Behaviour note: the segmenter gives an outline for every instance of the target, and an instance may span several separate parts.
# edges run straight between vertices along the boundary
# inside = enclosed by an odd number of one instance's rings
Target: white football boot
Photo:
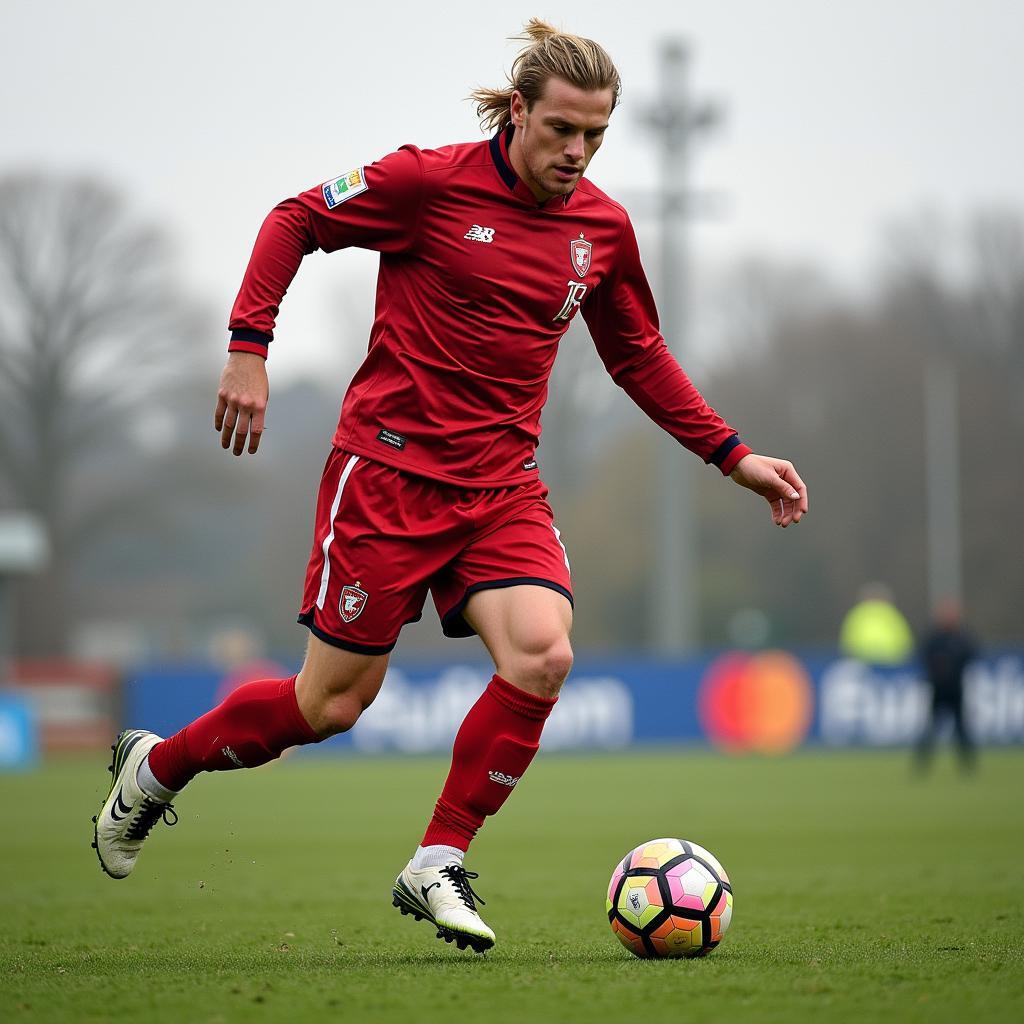
[[[459,949],[470,947],[476,952],[483,953],[495,944],[495,934],[482,919],[477,911],[475,901],[484,902],[471,888],[469,879],[476,879],[479,875],[466,871],[459,863],[414,870],[411,861],[397,878],[393,890],[393,904],[403,915],[410,914],[417,920],[426,919],[437,927],[437,937],[457,944]]]
[[[113,776],[110,790],[98,814],[92,819],[95,824],[93,846],[96,850],[102,869],[112,878],[123,878],[132,872],[144,841],[157,820],[162,818],[169,826],[175,824],[178,818],[171,804],[156,799],[143,792],[137,781],[138,768],[149,752],[162,738],[150,732],[141,730],[126,730],[119,734],[113,748],[113,761],[108,769]]]

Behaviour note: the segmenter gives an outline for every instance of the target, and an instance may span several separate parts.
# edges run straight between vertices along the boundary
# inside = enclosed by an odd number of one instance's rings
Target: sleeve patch
[[[322,192],[328,209],[332,209],[341,203],[367,190],[368,186],[365,179],[364,168],[360,167],[322,184]]]

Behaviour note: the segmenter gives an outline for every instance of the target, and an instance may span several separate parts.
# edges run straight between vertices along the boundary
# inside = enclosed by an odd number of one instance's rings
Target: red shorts
[[[546,499],[547,489],[540,480],[509,488],[469,489],[413,475],[334,448],[327,461],[318,496],[314,540],[306,577],[300,622],[324,642],[359,653],[383,654],[394,648],[403,625],[420,619],[427,592],[431,593],[446,636],[461,637],[476,633],[461,614],[470,596],[479,590],[527,584],[549,587],[572,601],[569,563]]]

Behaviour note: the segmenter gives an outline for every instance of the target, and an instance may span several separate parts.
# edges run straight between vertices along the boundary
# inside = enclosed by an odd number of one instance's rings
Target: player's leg
[[[150,829],[168,810],[176,794],[199,772],[254,767],[273,759],[288,747],[313,742],[350,727],[380,689],[390,652],[404,623],[418,616],[426,591],[426,577],[417,581],[407,542],[399,553],[367,538],[395,536],[394,527],[379,521],[379,512],[399,505],[397,472],[336,449],[328,459],[321,484],[300,620],[312,633],[304,665],[296,677],[253,682],[237,689],[220,705],[166,740],[138,729],[123,733],[115,746],[112,787],[96,821],[94,843],[105,871],[115,877],[127,876]]]
[[[569,639],[572,611],[568,560],[554,525],[543,485],[538,482],[496,496],[484,514],[476,513],[480,529],[431,585],[447,636],[480,635],[495,661],[496,673],[461,725],[454,744],[451,769],[420,846],[395,884],[395,904],[409,912],[426,911],[423,915],[439,921],[438,906],[444,904],[445,921],[457,920],[458,926],[471,935],[475,950],[493,944],[493,932],[478,917],[472,890],[462,864],[466,849],[487,816],[498,811],[536,754],[541,732],[573,659]]]
[[[492,658],[498,675],[518,688],[546,701],[555,701],[572,666],[573,656],[570,642],[573,608],[563,591],[546,586],[525,584],[477,591],[468,600],[464,616],[481,638]]]
[[[389,656],[359,654],[330,645],[311,634],[301,672],[287,679],[254,681],[237,688],[222,703],[175,734],[154,746],[146,759],[156,785],[174,796],[199,773],[257,767],[274,759],[290,747],[313,743],[351,728],[380,690]]]
[[[418,917],[430,915],[439,928],[438,936],[481,951],[494,944],[494,932],[479,918],[470,881],[478,876],[463,869],[462,858],[486,817],[498,811],[529,766],[538,750],[542,730],[573,660],[569,642],[572,608],[564,594],[541,586],[522,585],[475,592],[462,614],[483,639],[495,662],[496,673],[462,723],[454,743],[451,768],[420,846],[395,883],[394,900],[397,907]]]
[[[495,674],[466,717],[456,737],[451,769],[422,845],[445,844],[465,851],[486,817],[497,813],[529,766],[538,749],[543,727],[573,662],[569,638],[573,608],[562,593],[540,585],[521,585],[506,588],[482,590],[472,595],[463,614],[481,638],[494,660]]]
[[[224,701],[165,740],[145,730],[127,730],[120,735],[114,747],[111,788],[95,821],[94,845],[105,873],[117,879],[128,876],[152,827],[162,818],[172,825],[176,819],[171,802],[198,773],[257,767],[274,759],[290,747],[312,743],[350,728],[378,693],[386,670],[388,655],[369,656],[333,647],[311,635],[305,661],[297,677],[253,681],[236,688]]]
[[[321,641],[314,635],[310,635],[305,659],[295,683],[296,701],[300,712],[319,740],[351,729],[362,713],[375,699],[383,683],[390,655],[368,655],[351,652]]]

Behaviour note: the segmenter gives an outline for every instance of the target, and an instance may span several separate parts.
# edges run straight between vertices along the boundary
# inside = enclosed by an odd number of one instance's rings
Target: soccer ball
[[[615,868],[609,884],[606,909],[612,930],[627,949],[641,958],[692,957],[705,955],[717,946],[730,925],[733,908],[732,887],[727,874],[717,859],[701,846],[684,840],[665,838],[647,841],[629,852]]]

